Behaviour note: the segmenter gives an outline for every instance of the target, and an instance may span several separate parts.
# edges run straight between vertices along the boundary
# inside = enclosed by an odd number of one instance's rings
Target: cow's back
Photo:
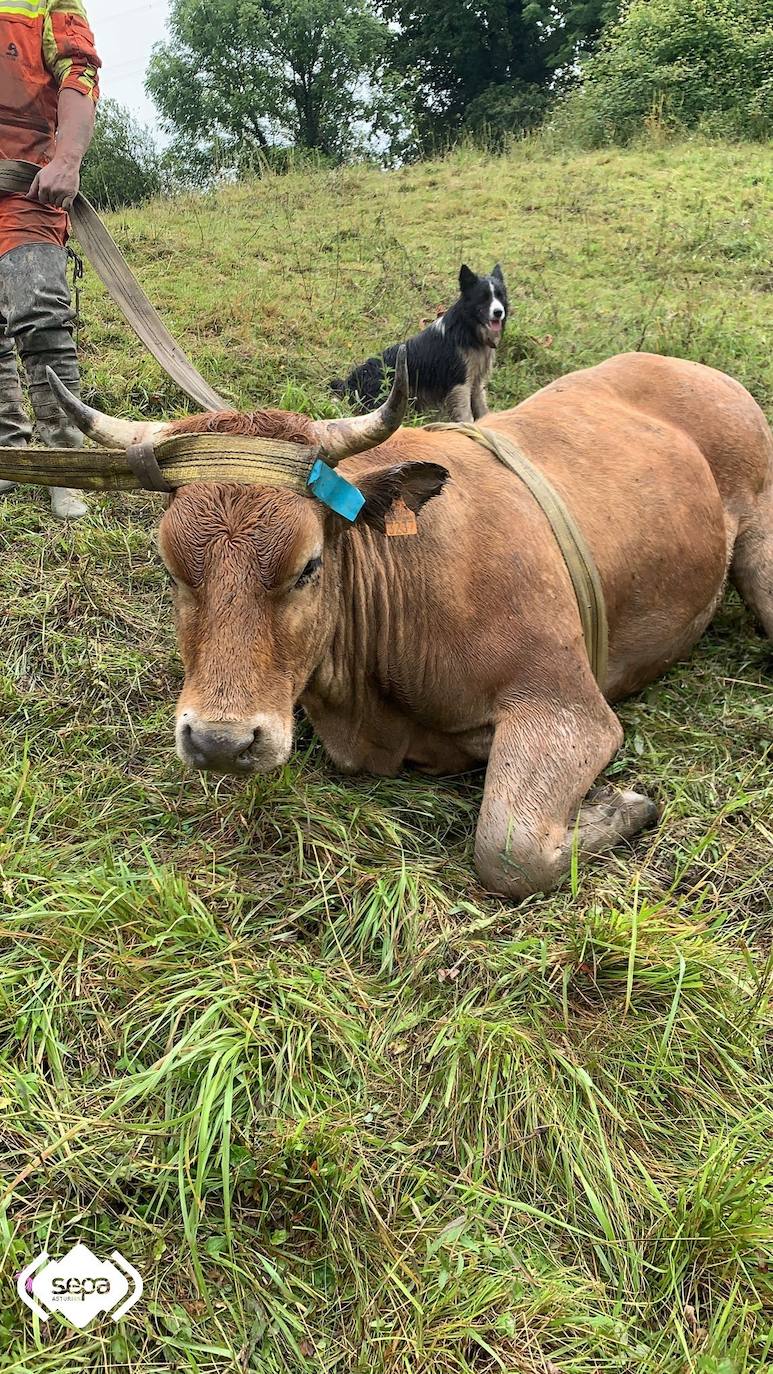
[[[557,380],[509,412],[487,417],[491,427],[511,433],[553,481],[583,528],[599,568],[608,604],[613,697],[633,689],[681,656],[693,644],[712,617],[720,597],[734,541],[773,470],[773,442],[763,413],[746,390],[726,375],[700,364],[648,354],[627,354]]]
[[[631,412],[682,432],[699,448],[709,465],[726,507],[736,510],[757,497],[773,467],[773,436],[764,414],[750,393],[735,379],[716,369],[688,360],[646,353],[619,354],[594,367],[577,371],[550,384],[509,413],[520,417],[552,409],[561,396],[560,409],[564,409],[569,398],[603,404],[605,396],[622,404]]]
[[[721,595],[734,540],[770,469],[770,437],[760,410],[740,385],[707,367],[652,355],[629,354],[560,379],[509,411],[488,414],[482,424],[510,436],[555,485],[584,533],[603,583],[610,630],[610,698],[638,689],[687,652],[711,620]],[[435,608],[433,623],[448,626],[449,658],[466,658],[459,645],[470,645],[469,663],[487,662],[489,679],[523,669],[509,660],[510,642],[554,641],[551,661],[558,661],[568,636],[579,634],[579,618],[570,583],[548,524],[523,484],[484,449],[454,431],[402,430],[379,449],[343,465],[352,478],[376,464],[421,459],[445,464],[452,478],[441,497],[422,514],[420,541],[398,552],[408,580],[424,587]],[[521,628],[514,637],[511,615]]]

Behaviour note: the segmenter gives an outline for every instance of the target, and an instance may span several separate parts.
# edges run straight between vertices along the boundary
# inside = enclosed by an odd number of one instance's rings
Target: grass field
[[[314,1374],[601,1374],[758,1374],[773,1363],[771,1248],[770,936],[773,822],[771,649],[732,594],[693,658],[621,710],[627,745],[609,772],[655,795],[666,807],[659,830],[577,877],[575,888],[513,908],[477,887],[470,851],[482,780],[341,780],[304,726],[289,767],[246,787],[182,774],[173,754],[172,705],[180,679],[166,589],[151,535],[158,508],[154,497],[93,499],[91,517],[72,530],[55,526],[39,491],[0,504],[2,771],[0,775],[0,1105],[2,1141],[0,1372],[51,1374],[91,1371]],[[116,217],[111,225],[152,296],[207,376],[236,402],[328,411],[325,379],[448,303],[461,260],[483,271],[500,259],[510,284],[513,318],[493,389],[493,404],[508,405],[563,371],[633,347],[686,355],[732,371],[773,415],[770,149],[694,145],[569,157],[536,143],[499,162],[471,153],[390,174],[360,168],[271,179]],[[15,1296],[14,1275],[43,1247],[60,1256],[79,1239],[105,1255],[117,1247],[145,1276],[145,1298],[118,1327],[107,1321],[80,1335],[56,1319],[40,1327]],[[138,414],[171,414],[179,402],[88,277],[82,338],[85,382],[100,404]]]

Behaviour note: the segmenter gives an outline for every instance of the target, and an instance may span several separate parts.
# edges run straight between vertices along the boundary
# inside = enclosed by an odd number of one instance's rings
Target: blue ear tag
[[[327,466],[320,458],[314,462],[308,477],[307,484],[315,497],[349,522],[354,522],[365,503],[365,498],[359,489],[334,470]]]

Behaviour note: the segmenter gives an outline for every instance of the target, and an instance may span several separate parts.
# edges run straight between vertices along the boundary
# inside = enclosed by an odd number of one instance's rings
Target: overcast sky
[[[165,22],[169,7],[168,0],[85,0],[86,8],[103,64],[101,76],[101,92],[128,107],[142,121],[156,131],[157,117],[154,107],[144,92],[144,76],[153,44],[165,37]]]

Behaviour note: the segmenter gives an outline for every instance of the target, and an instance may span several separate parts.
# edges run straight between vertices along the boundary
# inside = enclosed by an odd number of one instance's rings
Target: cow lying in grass
[[[398,429],[405,403],[399,376],[390,400],[374,416],[326,423],[274,411],[201,416],[159,427],[112,420],[59,393],[68,411],[94,439],[122,448],[150,434],[198,430],[249,433],[323,445],[367,499],[352,528],[314,499],[283,489],[226,484],[189,486],[178,491],[161,521],[159,546],[172,578],[185,681],[176,716],[180,758],[198,768],[247,776],[285,763],[292,748],[294,704],[301,702],[338,768],[392,775],[408,764],[436,774],[488,764],[475,848],[478,872],[486,887],[514,898],[553,888],[568,871],[575,842],[583,854],[597,854],[635,835],[657,815],[654,803],[637,793],[589,790],[622,743],[622,729],[609,703],[642,688],[690,650],[715,614],[728,570],[744,599],[773,637],[773,440],[761,410],[739,383],[702,365],[658,356],[631,353],[562,378],[510,411],[487,416],[487,426],[515,440],[556,486],[586,537],[601,576],[609,620],[609,666],[602,692],[591,673],[572,585],[552,531],[526,487],[470,438],[456,432]],[[384,515],[398,496],[419,516],[417,538],[385,538]]]

